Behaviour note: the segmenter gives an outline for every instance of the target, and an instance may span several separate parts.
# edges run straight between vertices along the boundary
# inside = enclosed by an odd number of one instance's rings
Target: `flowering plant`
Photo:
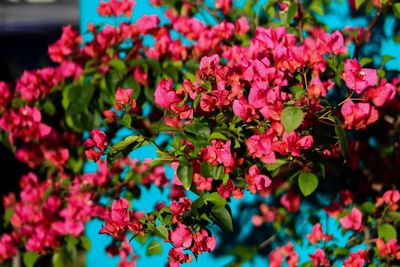
[[[329,10],[330,1],[270,1],[262,8],[249,0],[244,7],[234,7],[231,0],[217,0],[213,8],[200,1],[150,1],[157,6],[166,5],[164,24],[157,15],[146,15],[133,23],[128,20],[134,10],[135,2],[113,0],[100,3],[98,11],[101,16],[122,17],[120,25],[89,25],[90,40],[84,43],[81,36],[69,26],[64,27],[61,39],[49,47],[49,56],[58,66],[24,72],[14,85],[0,83],[0,124],[3,144],[13,151],[17,159],[27,164],[33,170],[20,179],[21,191],[18,198],[13,192],[4,197],[4,233],[0,238],[0,262],[5,262],[21,254],[26,266],[51,258],[54,266],[77,265],[82,259],[78,251],[90,249],[83,230],[86,222],[98,217],[105,222],[99,232],[114,238],[106,253],[122,258],[118,266],[134,266],[138,256],[130,245],[133,239],[146,244],[146,255],[161,254],[164,241],[169,243],[168,266],[175,266],[195,260],[201,253],[216,251],[233,255],[232,267],[250,261],[260,254],[268,257],[269,266],[380,266],[400,265],[400,246],[397,242],[399,192],[397,165],[400,161],[399,72],[387,70],[384,64],[391,58],[383,57],[380,61],[363,56],[383,14],[400,16],[400,3],[393,1],[349,1],[355,14],[368,17],[371,9],[376,11],[367,27],[327,32],[317,16]],[[256,195],[251,205],[260,208],[251,218],[256,236],[241,244],[237,232],[240,227],[232,216],[231,205],[247,199]],[[150,186],[169,191],[170,202],[158,202],[150,213],[131,208],[131,202]],[[132,151],[150,145],[157,150],[156,158],[140,161],[129,156]],[[97,162],[96,173],[82,173],[85,160]],[[346,237],[346,242],[339,242],[338,231],[327,228],[332,220]],[[313,248],[304,261],[297,250],[301,245]],[[229,234],[235,242],[227,242],[223,233],[216,237],[214,224]],[[300,219],[311,225],[306,233],[298,224]],[[166,174],[167,167],[173,168],[173,177]],[[130,133],[119,139],[121,129]],[[205,23],[194,17],[204,15]],[[147,38],[152,38],[154,44],[148,45]]]

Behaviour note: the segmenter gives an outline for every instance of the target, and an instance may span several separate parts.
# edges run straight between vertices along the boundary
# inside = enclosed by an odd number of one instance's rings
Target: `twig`
[[[259,249],[259,250],[264,248],[268,245],[275,240],[276,236],[277,235],[273,235],[271,236],[260,244]]]
[[[301,3],[299,2],[301,1],[297,1],[298,3],[298,9],[299,21],[298,26],[299,38],[302,43],[304,41],[303,32],[303,23],[304,25],[303,16],[303,7]]]
[[[392,1],[390,0],[384,5],[380,6],[377,12],[365,30],[361,39],[360,42],[356,43],[354,54],[355,59],[358,55],[359,50],[363,44],[367,41],[367,38],[369,34],[370,33],[385,9],[392,4]]]

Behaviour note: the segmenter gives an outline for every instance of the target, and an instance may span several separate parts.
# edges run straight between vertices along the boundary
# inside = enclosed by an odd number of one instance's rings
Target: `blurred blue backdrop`
[[[104,248],[109,244],[111,238],[105,235],[99,235],[98,232],[101,227],[101,222],[96,219],[87,225],[86,233],[91,241],[92,246],[87,255],[87,266],[92,267],[101,267],[116,266],[119,260],[115,258],[108,257],[104,252]],[[327,15],[317,18],[329,25],[331,30],[344,28],[346,26],[366,26],[368,22],[364,19],[355,19],[350,16],[350,11],[346,1],[340,1],[343,3],[332,3],[331,9]],[[97,14],[96,9],[100,1],[98,0],[80,0],[80,25],[83,34],[89,22],[98,23],[108,23],[114,25],[119,22],[114,19],[106,19],[101,17]],[[385,21],[385,29],[384,33],[386,38],[381,49],[381,55],[390,55],[396,58],[387,63],[386,67],[390,69],[400,69],[399,52],[400,46],[392,41],[394,18],[388,17]],[[132,203],[133,207],[147,212],[153,210],[154,205],[159,201],[164,201],[168,203],[168,198],[166,193],[161,193],[157,188],[153,188],[143,193],[141,199]],[[163,254],[159,256],[145,257],[145,247],[137,243],[133,243],[134,250],[140,257],[137,262],[137,266],[164,266],[166,262],[169,245],[164,244]],[[144,14],[159,14],[163,23],[167,20],[162,15],[164,8],[156,8],[150,5],[147,0],[139,0],[136,5],[131,20],[135,21]],[[239,235],[244,238],[251,228],[251,216],[259,211],[249,211],[238,215],[238,203],[234,201],[232,209],[233,213],[233,217],[239,219],[240,224],[244,226],[240,233],[235,232],[231,235]],[[208,266],[223,266],[229,263],[233,258],[228,256],[215,258],[210,254],[204,254],[199,257],[198,261],[191,264],[192,267]],[[321,223],[330,230],[328,234],[334,234],[335,238],[334,242],[338,245],[343,245],[346,241],[346,236],[342,236],[340,231],[338,231],[338,223],[321,213]],[[139,149],[133,152],[130,156],[140,160],[157,156],[154,148],[150,146]],[[302,217],[296,223],[298,233],[305,235],[311,231],[311,226],[308,222],[307,217]],[[308,259],[308,254],[313,253],[316,247],[308,247],[307,242],[303,242],[304,245],[296,248],[300,255],[300,261],[303,262]],[[267,266],[267,259],[258,257],[251,263],[246,266]],[[84,167],[86,172],[92,172],[96,170],[95,164],[88,164]],[[254,196],[246,194],[244,200],[250,203],[256,200]],[[121,138],[128,133],[122,130],[116,138]],[[214,228],[213,232],[218,235],[220,229]],[[244,0],[234,2],[239,5],[243,4]],[[259,1],[259,5],[264,4],[266,1]],[[170,177],[171,175],[171,170],[167,170]],[[309,207],[301,207],[305,211]],[[374,59],[379,62],[380,58]]]

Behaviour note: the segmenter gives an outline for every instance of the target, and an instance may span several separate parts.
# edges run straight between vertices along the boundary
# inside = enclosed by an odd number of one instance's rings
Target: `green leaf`
[[[301,172],[298,178],[298,181],[299,187],[304,196],[308,196],[315,191],[318,185],[318,179],[316,175],[310,172]]]
[[[341,150],[342,155],[346,158],[347,158],[349,151],[347,136],[345,131],[342,127],[340,120],[336,117],[335,118],[335,132],[338,138],[339,143]]]
[[[82,236],[80,239],[81,244],[82,248],[86,251],[89,251],[91,247],[91,245],[90,241],[86,236]]]
[[[147,234],[143,235],[137,235],[134,239],[140,243],[141,244],[145,244],[148,239],[149,235]]]
[[[347,248],[343,248],[340,247],[336,248],[333,252],[334,257],[336,255],[347,256],[349,254],[349,250]]]
[[[193,107],[195,110],[200,102],[202,94],[200,93],[198,93],[193,102]]]
[[[127,114],[124,114],[122,118],[119,121],[121,124],[129,128],[133,127],[132,126],[132,119],[131,115]]]
[[[79,114],[84,112],[88,110],[88,107],[93,95],[94,91],[94,86],[82,86],[79,84],[72,84],[65,87],[62,93],[62,104],[67,114]]]
[[[370,214],[374,212],[375,210],[375,205],[371,202],[365,202],[361,205],[361,209],[363,212],[364,213]]]
[[[23,255],[23,261],[26,267],[33,267],[39,257],[39,254],[35,252],[25,252]]]
[[[208,141],[211,132],[209,127],[208,124],[204,123],[196,122],[194,122],[184,127],[184,130],[187,134],[195,136],[197,138],[203,139],[207,139]]]
[[[287,18],[287,22],[289,25],[296,14],[298,9],[298,3],[294,1],[294,2],[291,3],[289,9],[288,8]]]
[[[110,66],[114,69],[121,72],[125,72],[127,69],[124,61],[120,59],[114,59],[108,62],[109,66]]]
[[[162,225],[161,226],[157,226],[155,229],[155,234],[161,238],[165,239],[166,241],[168,238],[168,231],[166,227]]]
[[[381,64],[383,65],[390,61],[391,60],[395,59],[396,58],[390,55],[383,55],[381,58],[381,62],[382,62]]]
[[[270,164],[265,164],[265,168],[269,171],[275,171],[275,170],[280,168],[282,166],[287,163],[287,161],[282,159],[278,159],[274,162],[276,163]]]
[[[201,174],[206,178],[211,178],[217,180],[219,180],[223,178],[225,168],[222,166],[213,165],[207,162],[203,162],[201,166]]]
[[[108,153],[107,159],[109,162],[113,162],[118,155],[121,155],[126,156],[134,149],[138,147],[143,144],[144,140],[142,136],[128,136],[128,137],[121,141],[117,143],[112,147],[111,148]]]
[[[225,198],[223,198],[218,192],[214,192],[210,194],[205,196],[204,200],[208,202],[210,202],[216,206],[225,206],[227,202]]]
[[[154,255],[158,255],[162,253],[162,250],[161,243],[156,241],[151,241],[148,247],[147,246],[146,255],[149,256]]]
[[[363,66],[364,66],[373,62],[373,59],[368,57],[365,57],[363,58],[358,62]]]
[[[355,7],[357,11],[362,5],[363,5],[366,0],[355,0]]]
[[[53,253],[52,261],[53,267],[63,267],[65,266],[63,258],[61,253],[55,253],[54,255]]]
[[[385,70],[381,69],[378,69],[377,72],[379,78],[384,78],[386,74]]]
[[[395,222],[399,222],[400,220],[400,212],[391,212],[388,214],[394,221]]]
[[[182,184],[185,189],[189,190],[191,186],[193,177],[193,170],[191,166],[182,166],[180,165],[177,170],[177,175]]]
[[[305,91],[303,87],[299,86],[292,86],[290,89],[291,93],[295,96],[296,99],[300,99],[305,93]]]
[[[393,4],[392,8],[393,8],[394,15],[398,18],[400,18],[400,3],[397,3]]]
[[[213,132],[210,136],[210,140],[217,139],[217,140],[221,140],[225,141],[229,139],[226,136],[219,132]]]
[[[286,107],[283,111],[281,117],[281,121],[284,127],[286,132],[289,133],[298,128],[301,124],[303,120],[304,116],[304,114],[300,108],[296,107]]]
[[[316,13],[323,16],[324,14],[325,16],[325,13],[322,2],[320,1],[322,0],[315,0],[313,1],[312,1],[309,7],[311,11],[315,12]]]
[[[233,225],[231,216],[228,210],[224,207],[218,206],[214,206],[211,211],[212,215],[214,218],[216,223],[220,226],[222,230],[227,231],[233,232]]]
[[[242,245],[237,245],[232,249],[231,254],[232,254],[239,258],[240,263],[244,263],[249,261],[254,258],[257,254],[258,250],[258,247],[256,246]]]
[[[10,151],[14,153],[15,153],[16,149],[14,145],[12,145],[10,141],[8,132],[6,131],[0,130],[0,142]]]
[[[397,232],[394,226],[390,224],[386,223],[379,225],[378,230],[378,236],[382,238],[387,242],[390,240],[397,239]]]

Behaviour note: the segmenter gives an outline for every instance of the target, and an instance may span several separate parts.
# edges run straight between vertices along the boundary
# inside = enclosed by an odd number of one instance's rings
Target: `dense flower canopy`
[[[217,0],[212,8],[199,1],[150,1],[155,6],[165,6],[166,24],[156,15],[145,15],[134,23],[129,20],[136,2],[127,0],[110,0],[99,4],[98,13],[106,17],[122,17],[119,25],[89,25],[88,32],[92,38],[87,42],[70,26],[64,27],[62,37],[49,48],[49,56],[58,66],[26,71],[14,84],[0,83],[0,126],[3,144],[14,152],[16,158],[33,170],[21,178],[19,197],[14,192],[4,196],[4,233],[0,238],[0,262],[5,262],[22,252],[25,264],[30,266],[52,254],[53,264],[75,263],[77,251],[88,249],[88,241],[84,234],[84,225],[95,217],[105,221],[98,233],[110,235],[113,240],[106,252],[121,259],[119,266],[136,266],[137,255],[131,245],[133,239],[148,243],[146,255],[161,254],[163,242],[170,243],[167,262],[170,267],[194,261],[204,253],[222,249],[223,253],[235,255],[231,266],[253,260],[259,253],[270,266],[346,266],[380,266],[400,263],[400,245],[396,243],[399,220],[398,204],[400,200],[398,166],[400,162],[400,112],[398,71],[386,71],[383,58],[380,66],[362,54],[382,14],[400,14],[400,3],[387,1],[348,1],[357,14],[368,17],[367,10],[377,10],[366,28],[329,31],[315,17],[315,4],[301,1],[270,1],[263,10],[255,10],[251,0],[244,8],[234,6],[231,0]],[[233,200],[243,201],[250,195],[258,196],[253,204],[259,211],[251,217],[256,244],[223,244],[224,238],[215,234],[214,225],[231,235],[237,225],[231,211]],[[140,198],[141,192],[151,187],[169,191],[170,202],[158,202],[153,211],[147,213],[131,206],[132,200]],[[132,151],[149,145],[157,149],[157,158],[140,161],[129,156]],[[328,216],[348,238],[345,244],[338,243],[337,230],[328,229]],[[300,259],[297,242],[313,249],[305,261]],[[307,234],[302,234],[295,223],[304,217],[311,226]],[[96,161],[97,172],[83,173],[84,161]],[[323,14],[331,1],[318,1]],[[203,22],[195,17],[205,10],[208,14]],[[121,129],[131,131],[122,139],[117,137]],[[167,175],[166,168],[173,168],[173,177]],[[150,37],[154,42],[150,46],[143,40]],[[163,142],[157,138],[162,134],[168,136]],[[215,23],[207,23],[207,17],[212,17]]]

